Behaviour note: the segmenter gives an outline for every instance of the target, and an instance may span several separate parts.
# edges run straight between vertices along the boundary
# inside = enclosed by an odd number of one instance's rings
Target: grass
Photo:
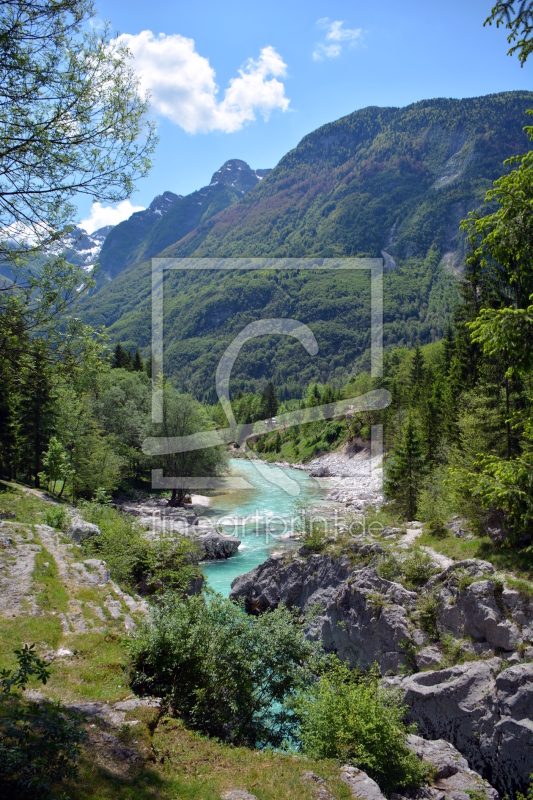
[[[477,536],[469,540],[451,536],[443,539],[433,535],[426,529],[417,540],[420,545],[433,547],[436,551],[456,560],[477,559],[488,561],[498,570],[514,573],[516,577],[527,581],[533,577],[533,553],[527,553],[523,550],[519,550],[513,547],[500,547],[493,545],[488,536]]]
[[[36,584],[37,593],[36,598],[39,609],[46,612],[64,612],[68,611],[68,595],[59,577],[58,569],[55,561],[52,555],[43,548],[41,552],[36,553],[35,566],[33,577]],[[48,568],[44,565],[48,563]]]
[[[163,717],[151,737],[147,720],[127,731],[121,737],[127,747],[130,742],[138,743],[133,747],[144,753],[144,759],[139,766],[124,765],[121,771],[112,771],[102,759],[82,759],[80,780],[77,786],[69,790],[72,800],[86,800],[97,797],[101,800],[135,800],[187,798],[191,800],[220,800],[222,792],[233,789],[246,789],[261,800],[284,800],[289,797],[299,800],[316,800],[316,788],[302,779],[302,772],[311,770],[327,781],[330,790],[338,800],[348,800],[352,795],[340,780],[338,766],[334,761],[314,761],[271,751],[257,751],[220,743],[186,729],[179,719]]]
[[[15,511],[14,521],[20,522],[26,525],[40,524],[44,524],[46,511],[50,509],[50,505],[47,501],[42,500],[25,487],[0,481],[0,507],[8,512]]]

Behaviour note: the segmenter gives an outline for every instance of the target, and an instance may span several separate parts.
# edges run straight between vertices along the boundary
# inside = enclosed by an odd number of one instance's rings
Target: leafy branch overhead
[[[139,87],[125,48],[116,46],[110,37],[108,24],[99,33],[88,25],[95,12],[92,0],[38,0],[32,1],[0,2],[0,119],[2,138],[0,145],[0,255],[10,258],[51,244],[61,238],[72,224],[75,211],[73,198],[80,193],[112,202],[127,198],[133,190],[135,180],[147,174],[156,140],[153,124],[145,121],[148,101],[139,95]]]

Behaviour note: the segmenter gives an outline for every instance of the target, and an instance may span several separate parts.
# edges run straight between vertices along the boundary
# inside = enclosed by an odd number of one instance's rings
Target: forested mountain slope
[[[507,170],[504,159],[527,149],[525,110],[533,105],[533,92],[511,92],[464,100],[428,100],[403,108],[366,108],[312,132],[243,198],[206,220],[181,239],[183,228],[173,224],[171,214],[177,214],[178,202],[158,224],[179,240],[161,252],[170,256],[378,256],[384,251],[388,268],[384,286],[384,345],[424,343],[442,336],[456,298],[456,277],[464,247],[458,224],[472,209],[481,208],[486,190]],[[318,339],[320,354],[313,358],[278,337],[252,343],[236,362],[233,375],[237,384],[252,389],[271,376],[290,392],[316,378],[328,380],[347,376],[369,346],[369,280],[363,272],[346,277],[322,275],[194,275],[174,272],[165,281],[165,368],[182,386],[212,397],[215,364],[228,343],[247,323],[259,317],[292,316],[310,325]],[[84,317],[94,325],[106,324],[113,339],[148,353],[151,333],[151,265],[149,261],[132,265],[90,299]],[[155,254],[155,246],[144,251]]]

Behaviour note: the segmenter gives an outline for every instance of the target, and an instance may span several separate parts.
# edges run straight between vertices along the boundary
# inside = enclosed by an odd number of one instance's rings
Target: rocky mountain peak
[[[225,162],[221,168],[212,176],[210,186],[214,186],[218,184],[223,184],[231,186],[244,194],[255,186],[270,170],[268,169],[252,170],[246,162],[238,159],[232,159]]]

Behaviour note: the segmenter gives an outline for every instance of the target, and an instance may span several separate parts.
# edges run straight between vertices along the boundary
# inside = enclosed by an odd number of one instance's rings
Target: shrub
[[[34,654],[33,645],[14,652],[18,663],[17,670],[1,670],[0,681],[3,697],[0,707],[0,786],[3,798],[10,800],[25,798],[36,800],[51,798],[54,785],[66,779],[73,780],[77,775],[77,761],[80,751],[80,745],[86,737],[80,725],[81,717],[53,703],[26,703],[10,693],[13,686],[23,691],[31,676],[35,676],[45,684],[49,675],[45,664]]]
[[[401,572],[404,582],[411,586],[419,586],[425,584],[436,571],[429,555],[421,549],[415,549],[404,560],[401,565]]]
[[[104,559],[107,563],[115,580],[121,585],[133,590],[151,594],[170,587],[182,593],[186,593],[191,585],[201,574],[197,564],[199,558],[196,545],[190,539],[167,538],[161,537],[155,545],[148,542],[138,524],[130,517],[120,513],[110,505],[93,502],[79,504],[85,519],[97,525],[101,531],[101,536],[85,540],[83,546],[86,554]]]
[[[131,685],[134,692],[162,697],[192,727],[225,740],[255,746],[259,744],[280,745],[291,733],[295,721],[282,704],[292,691],[309,683],[313,675],[319,651],[317,646],[306,640],[300,627],[295,624],[292,614],[284,607],[258,617],[249,616],[229,600],[216,595],[207,602],[199,595],[180,601],[173,593],[165,596],[154,610],[152,622],[141,627],[131,645],[132,670]]]
[[[440,600],[438,593],[433,592],[427,592],[419,596],[417,602],[417,610],[421,628],[433,639],[439,639],[439,631],[437,625],[437,619]]]
[[[530,776],[530,784],[526,795],[523,794],[519,792],[517,792],[516,796],[517,800],[533,800],[533,772]]]
[[[379,560],[376,568],[379,576],[384,579],[390,581],[394,581],[401,575],[401,566],[397,558],[393,553],[390,552],[383,555]]]
[[[52,506],[45,511],[45,518],[46,524],[58,530],[64,530],[66,526],[67,516],[64,508],[60,506]]]
[[[449,535],[449,531],[446,526],[442,519],[438,518],[431,518],[428,524],[428,532],[433,536],[440,539],[444,539]]]
[[[335,758],[364,770],[377,782],[382,790],[387,792],[406,787],[414,788],[426,779],[429,769],[406,747],[405,738],[410,729],[405,726],[403,719],[406,708],[401,705],[399,692],[381,687],[377,668],[366,674],[352,670],[334,658],[331,670],[326,673],[310,688],[297,694],[293,707],[299,720],[299,735],[304,753],[314,758]]]

